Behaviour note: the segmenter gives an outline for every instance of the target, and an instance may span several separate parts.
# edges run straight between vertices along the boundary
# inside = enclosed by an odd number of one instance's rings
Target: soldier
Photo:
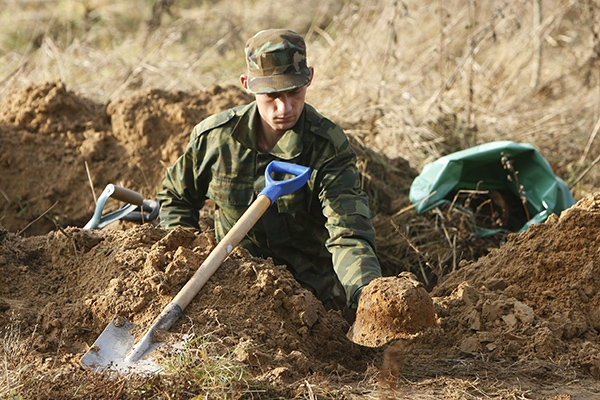
[[[327,309],[338,309],[352,323],[362,288],[382,274],[375,250],[375,232],[371,222],[373,214],[368,205],[368,197],[360,188],[360,178],[355,162],[355,155],[342,129],[321,115],[311,106],[305,103],[306,92],[312,81],[314,70],[307,65],[305,42],[301,35],[289,30],[273,29],[259,32],[247,41],[245,48],[247,73],[240,76],[241,85],[256,101],[208,117],[195,127],[185,152],[167,172],[157,199],[161,202],[160,225],[168,229],[178,226],[199,228],[199,212],[208,198],[216,204],[214,219],[216,240],[223,238],[264,187],[264,171],[269,162],[278,160],[310,167],[311,174],[307,184],[293,194],[281,197],[270,207],[239,244],[254,256],[273,259],[275,263],[286,265],[302,286],[312,291]]]

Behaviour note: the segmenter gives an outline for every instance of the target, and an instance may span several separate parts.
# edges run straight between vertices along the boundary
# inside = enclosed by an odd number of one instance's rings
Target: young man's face
[[[298,120],[303,110],[306,95],[307,85],[294,90],[269,94],[256,94],[256,100],[257,106],[261,117],[263,121],[263,127],[268,128],[277,133],[282,133],[292,128]]]
[[[307,89],[311,85],[312,78],[308,84],[298,89],[282,92],[267,94],[255,94],[256,102],[262,120],[263,132],[268,135],[272,133],[281,134],[290,129],[296,124],[303,110]],[[246,76],[242,76],[241,83],[248,91]]]

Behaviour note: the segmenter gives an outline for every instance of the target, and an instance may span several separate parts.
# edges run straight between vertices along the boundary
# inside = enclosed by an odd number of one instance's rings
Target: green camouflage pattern
[[[304,40],[300,35],[293,31],[281,29],[271,29],[259,32],[246,42],[245,51],[248,73],[248,87],[253,93],[261,94],[292,90],[306,85],[310,81],[311,73],[306,61],[306,48]]]
[[[343,131],[308,105],[294,128],[286,132],[270,153],[259,150],[256,136],[252,128],[258,115],[256,102],[208,117],[194,128],[190,141],[183,155],[167,170],[162,189],[157,196],[161,204],[160,223],[165,228],[181,226],[199,229],[199,210],[209,198],[216,204],[214,221],[217,240],[221,240],[254,200],[265,185],[264,174],[267,165],[275,159],[311,167],[311,174],[307,184],[294,193],[280,197],[266,212],[239,244],[253,255],[265,258],[271,257],[277,264],[285,264],[299,282],[314,293],[328,308],[342,309],[344,305],[355,309],[363,286],[382,274],[376,254],[374,229],[371,222],[373,214],[369,207],[367,196],[361,189],[354,153]]]

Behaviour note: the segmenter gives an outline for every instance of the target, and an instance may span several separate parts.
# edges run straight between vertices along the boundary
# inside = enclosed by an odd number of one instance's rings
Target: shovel
[[[267,167],[265,173],[265,187],[259,194],[256,199],[209,255],[185,285],[167,306],[163,310],[139,342],[134,344],[135,340],[130,331],[135,325],[116,315],[88,351],[84,355],[80,361],[83,366],[100,372],[107,369],[125,373],[136,371],[149,372],[158,368],[152,361],[143,358],[160,345],[153,340],[154,333],[159,330],[168,330],[181,315],[186,307],[225,259],[275,200],[281,196],[295,192],[307,182],[310,174],[310,168],[294,164],[277,161],[273,161]],[[294,175],[291,179],[277,181],[272,178],[272,173],[284,173]]]
[[[140,223],[154,220],[158,216],[159,208],[158,202],[154,200],[145,200],[142,195],[129,189],[112,184],[108,184],[98,198],[93,216],[82,229],[101,229],[118,220],[123,220],[132,221]],[[127,203],[115,211],[103,215],[103,210],[110,197]]]

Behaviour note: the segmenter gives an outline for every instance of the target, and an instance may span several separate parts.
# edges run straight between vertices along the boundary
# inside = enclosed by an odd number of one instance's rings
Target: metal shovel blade
[[[128,357],[134,347],[135,338],[131,333],[132,328],[136,325],[119,316],[115,316],[96,340],[93,345],[84,355],[80,361],[83,365],[98,372],[106,370],[113,370],[121,373],[134,372],[153,372],[161,368],[152,360],[141,360],[144,356],[152,351],[162,343],[153,343],[146,348],[143,355],[135,363],[128,361]]]

